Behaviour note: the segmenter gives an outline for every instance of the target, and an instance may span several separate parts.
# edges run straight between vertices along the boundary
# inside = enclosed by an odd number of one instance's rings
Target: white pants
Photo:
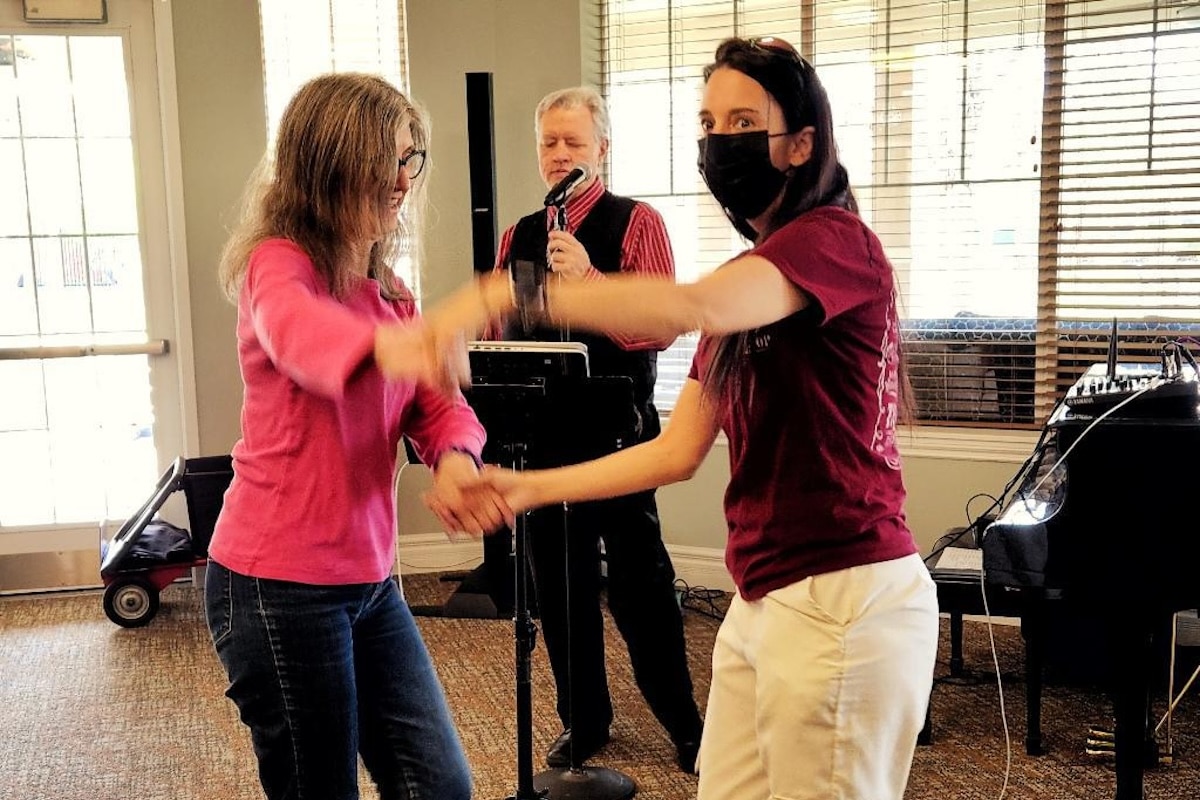
[[[938,612],[935,587],[921,558],[917,555],[815,576],[777,590],[750,603],[735,596],[714,645],[712,679],[699,758],[699,800],[900,800],[905,790],[917,736],[923,724],[931,689],[938,637]]]

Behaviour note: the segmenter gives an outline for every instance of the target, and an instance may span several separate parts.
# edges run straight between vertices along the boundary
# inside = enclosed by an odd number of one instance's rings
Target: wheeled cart
[[[224,497],[233,475],[231,456],[224,455],[186,459],[179,457],[160,477],[151,496],[121,527],[111,539],[101,542],[101,576],[104,586],[103,605],[105,613],[112,622],[127,628],[143,626],[152,620],[158,611],[160,591],[195,567],[206,564],[208,547]],[[155,515],[170,495],[182,489],[185,494],[190,529],[182,529],[155,519]]]

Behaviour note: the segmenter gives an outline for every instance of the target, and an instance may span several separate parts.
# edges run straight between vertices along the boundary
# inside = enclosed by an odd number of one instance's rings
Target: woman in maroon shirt
[[[663,434],[654,440],[596,461],[560,469],[519,473],[492,469],[480,495],[499,490],[511,511],[635,492],[691,477],[722,430],[728,438],[731,478],[724,500],[729,532],[726,561],[738,590],[718,635],[699,765],[701,799],[832,798],[901,799],[932,682],[938,630],[936,593],[905,521],[903,484],[895,434],[903,391],[894,272],[876,236],[858,216],[846,172],[838,160],[828,99],[813,68],[784,41],[768,38],[726,40],[706,70],[698,161],[703,177],[734,225],[755,246],[693,285],[633,279],[591,283],[549,282],[545,296],[518,294],[491,278],[461,293],[431,315],[430,324],[449,330],[478,328],[489,315],[542,306],[551,324],[664,339],[697,328],[704,334],[690,374]],[[469,505],[459,508],[430,503],[448,529],[472,529]]]

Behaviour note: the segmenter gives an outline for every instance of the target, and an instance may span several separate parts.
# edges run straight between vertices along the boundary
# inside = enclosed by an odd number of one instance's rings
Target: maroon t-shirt
[[[902,512],[905,496],[895,432],[898,408],[899,333],[893,272],[877,237],[856,215],[839,208],[822,206],[792,221],[750,252],[768,260],[812,300],[808,308],[752,333],[742,392],[734,398],[720,423],[729,441],[731,479],[724,499],[729,532],[725,561],[742,596],[751,600],[808,576],[906,556],[918,551]],[[715,341],[702,337],[689,377],[703,376]]]

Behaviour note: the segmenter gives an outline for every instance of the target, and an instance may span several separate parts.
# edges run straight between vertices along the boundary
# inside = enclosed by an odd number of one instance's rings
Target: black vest
[[[511,340],[548,341],[577,341],[587,345],[590,373],[594,376],[626,376],[632,379],[634,401],[642,418],[642,440],[651,439],[659,433],[658,415],[652,401],[657,372],[657,351],[653,349],[626,351],[606,337],[574,330],[567,334],[555,328],[537,328],[525,335],[518,323],[506,326],[505,338]],[[634,200],[618,196],[606,191],[573,234],[586,250],[595,269],[605,273],[617,273],[620,268],[621,249],[635,204]],[[545,265],[548,236],[546,211],[540,210],[519,220],[514,227],[507,268],[516,258]]]

